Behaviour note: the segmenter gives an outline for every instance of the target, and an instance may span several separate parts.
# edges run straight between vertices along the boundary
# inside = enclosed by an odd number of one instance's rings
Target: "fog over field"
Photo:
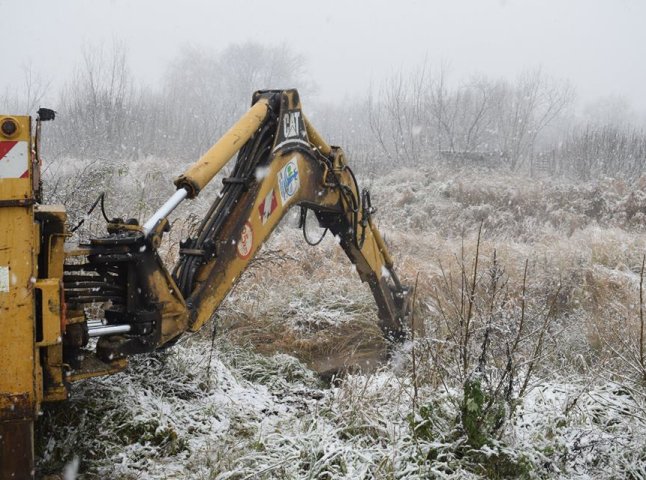
[[[30,66],[56,89],[64,82],[88,45],[109,44],[115,39],[127,45],[134,77],[144,84],[158,85],[171,61],[190,45],[217,50],[235,43],[256,42],[265,46],[285,46],[306,58],[308,78],[317,88],[304,91],[308,99],[313,92],[322,100],[336,102],[365,93],[371,85],[402,69],[409,70],[425,60],[435,68],[444,63],[458,79],[476,73],[511,79],[524,69],[541,67],[549,75],[570,81],[576,88],[583,104],[608,96],[623,97],[631,107],[642,114],[646,109],[645,77],[646,35],[643,28],[646,6],[639,0],[575,0],[569,1],[511,0],[405,1],[394,4],[386,0],[348,2],[334,0],[312,5],[302,2],[281,0],[269,3],[258,0],[238,2],[215,2],[192,0],[179,4],[174,2],[109,0],[94,2],[67,0],[55,3],[42,0],[0,0],[0,28],[20,46],[5,51],[0,88],[13,90],[22,82],[24,66]]]
[[[360,186],[369,188],[378,224],[402,282],[414,289],[413,328],[402,343],[382,337],[374,299],[332,234],[312,248],[303,240],[296,213],[287,215],[206,327],[162,352],[134,357],[127,372],[75,384],[70,402],[45,406],[37,426],[38,474],[87,479],[194,479],[646,478],[646,319],[643,314],[646,243],[646,2],[633,0],[300,1],[22,1],[0,0],[0,27],[4,40],[0,85],[0,112],[34,115],[40,105],[57,110],[57,119],[42,126],[44,202],[65,205],[74,243],[106,232],[101,213],[86,213],[102,192],[109,217],[146,219],[176,190],[172,181],[196,160],[248,109],[254,90],[298,88],[304,113],[329,143],[343,147]],[[178,260],[181,241],[192,235],[217,195],[230,166],[197,197],[175,210],[159,253],[170,267]],[[312,215],[303,229],[311,240],[323,234]]]

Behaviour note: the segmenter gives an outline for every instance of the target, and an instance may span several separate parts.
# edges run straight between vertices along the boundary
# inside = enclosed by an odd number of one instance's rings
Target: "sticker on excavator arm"
[[[275,210],[277,206],[276,196],[273,189],[266,195],[266,196],[263,202],[261,202],[258,208],[260,220],[264,226],[271,215]]]
[[[9,291],[10,286],[9,279],[9,267],[7,266],[0,266],[0,293],[8,293]]]
[[[26,178],[29,176],[28,157],[28,141],[0,141],[0,178]]]
[[[253,245],[253,230],[251,225],[248,220],[245,224],[241,233],[241,237],[237,243],[237,250],[238,254],[242,259],[246,259],[250,256]]]
[[[300,185],[298,163],[296,158],[292,158],[279,172],[278,179],[279,183],[280,195],[282,201],[282,205],[285,205],[288,200],[298,192]]]

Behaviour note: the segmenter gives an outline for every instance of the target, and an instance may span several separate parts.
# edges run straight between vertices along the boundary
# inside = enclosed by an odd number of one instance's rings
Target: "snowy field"
[[[459,478],[503,477],[618,478],[644,478],[645,433],[644,405],[618,384],[592,385],[585,383],[540,382],[524,400],[500,437],[477,449],[468,448],[455,423],[461,399],[459,390],[424,387],[418,394],[429,413],[416,419],[418,432],[411,425],[411,384],[401,371],[388,367],[368,375],[351,375],[334,387],[321,385],[310,371],[291,357],[281,354],[266,358],[217,342],[209,367],[210,341],[198,340],[177,347],[169,354],[137,359],[127,374],[86,383],[78,389],[71,404],[45,414],[42,428],[59,430],[43,444],[44,463],[53,467],[64,458],[81,457],[82,478],[133,479],[356,478]]]
[[[70,402],[45,409],[37,426],[41,472],[76,472],[84,479],[419,478],[646,478],[646,379],[640,298],[643,255],[645,251],[646,182],[605,181],[580,183],[511,176],[482,169],[431,168],[396,172],[384,177],[359,179],[371,188],[378,224],[392,250],[400,276],[410,285],[417,283],[415,319],[426,331],[394,349],[389,361],[377,362],[385,344],[379,334],[372,297],[332,237],[317,247],[308,247],[289,222],[277,232],[220,310],[215,331],[212,324],[166,352],[134,358],[128,372],[77,384]],[[322,380],[315,372],[333,358],[347,358],[353,352],[365,369]],[[114,179],[112,190],[130,192],[144,204],[165,192],[120,188],[120,182],[129,182],[127,173]],[[137,203],[124,194],[118,201],[135,209]],[[173,258],[172,234],[167,257]],[[175,222],[176,237],[183,227]]]
[[[255,258],[210,322],[166,351],[134,357],[125,373],[75,383],[70,401],[43,407],[36,426],[37,476],[48,480],[552,478],[579,479],[646,479],[646,316],[643,311],[646,258],[646,126],[644,2],[464,0],[460,2],[318,2],[315,9],[278,0],[271,8],[250,8],[248,2],[193,2],[185,15],[171,2],[64,2],[39,2],[38,9],[0,0],[6,38],[22,38],[17,48],[6,48],[0,87],[0,113],[35,115],[40,106],[55,109],[57,120],[44,123],[39,137],[44,205],[63,204],[74,242],[105,234],[104,217],[146,220],[176,191],[172,181],[205,153],[248,109],[255,90],[297,87],[303,113],[329,145],[340,145],[361,186],[370,188],[375,222],[390,249],[399,279],[414,290],[414,320],[408,341],[394,345],[381,336],[374,298],[331,234],[311,248],[295,226],[299,211],[290,212]],[[171,271],[182,241],[193,235],[232,169],[230,163],[194,198],[169,215],[171,226],[158,252]],[[67,23],[65,29],[43,29],[54,20]],[[86,213],[103,192],[106,204]],[[321,229],[309,224],[309,238],[317,239]],[[265,125],[275,125],[273,107]]]

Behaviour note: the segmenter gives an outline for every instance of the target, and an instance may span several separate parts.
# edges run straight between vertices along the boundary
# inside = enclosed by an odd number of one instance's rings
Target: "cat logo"
[[[311,146],[307,140],[307,135],[303,120],[302,114],[300,110],[295,110],[291,111],[288,111],[282,114],[281,123],[282,127],[278,127],[281,134],[279,138],[280,142],[273,148],[274,153],[282,148],[294,148],[300,146],[308,148]]]
[[[296,137],[300,136],[300,120],[299,120],[301,113],[300,111],[296,111],[292,112],[284,113],[283,120],[283,132],[285,138]]]

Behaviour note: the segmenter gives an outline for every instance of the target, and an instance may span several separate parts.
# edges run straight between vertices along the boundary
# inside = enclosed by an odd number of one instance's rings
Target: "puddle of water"
[[[224,327],[227,337],[233,342],[240,345],[251,345],[259,353],[267,355],[282,353],[294,356],[320,375],[324,379],[330,380],[333,376],[355,371],[369,372],[374,371],[386,361],[388,356],[387,342],[383,338],[380,330],[376,324],[350,321],[340,326],[328,327],[312,333],[295,330],[284,324],[280,325],[273,323],[254,320],[244,320]]]

